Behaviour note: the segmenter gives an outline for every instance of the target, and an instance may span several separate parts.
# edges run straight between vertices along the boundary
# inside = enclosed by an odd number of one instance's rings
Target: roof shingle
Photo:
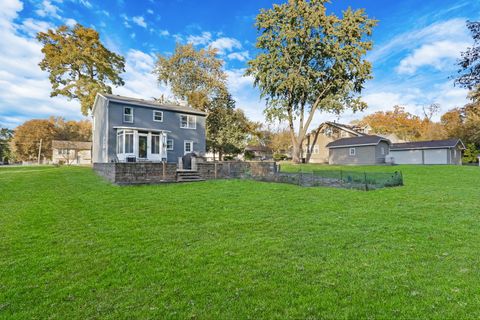
[[[339,139],[329,143],[326,147],[331,148],[335,148],[352,146],[367,145],[376,145],[382,141],[384,141],[390,144],[389,140],[379,136],[375,135],[366,135],[362,136],[348,138],[345,138]]]

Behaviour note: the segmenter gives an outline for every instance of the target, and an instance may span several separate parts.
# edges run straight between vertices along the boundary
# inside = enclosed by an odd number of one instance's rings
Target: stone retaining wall
[[[101,176],[113,183],[120,184],[146,184],[155,183],[176,182],[176,171],[177,167],[176,164],[168,163],[94,163],[93,166],[94,170]]]
[[[93,163],[94,170],[101,176],[113,183],[120,184],[139,184],[176,182],[177,167],[176,163],[141,163]],[[197,172],[200,178],[207,180],[215,179],[246,178],[254,176],[273,175],[278,171],[275,162],[263,162],[259,161],[245,162],[233,161],[231,162],[209,162],[197,163]]]

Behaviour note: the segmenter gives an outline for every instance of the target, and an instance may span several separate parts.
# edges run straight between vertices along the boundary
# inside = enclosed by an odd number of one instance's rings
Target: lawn
[[[52,319],[86,319],[181,318],[218,319],[271,318],[284,319],[313,318],[476,318],[480,317],[480,168],[444,166],[426,167],[350,167],[346,170],[403,171],[406,186],[366,192],[362,191],[324,188],[304,188],[293,185],[234,180],[143,186],[114,186],[104,181],[88,168],[60,167],[0,168],[0,318],[17,319],[47,318]],[[298,167],[285,165],[283,170],[297,170]]]

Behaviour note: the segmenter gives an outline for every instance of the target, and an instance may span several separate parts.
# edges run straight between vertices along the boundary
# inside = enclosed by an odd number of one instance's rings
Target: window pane
[[[187,116],[183,116],[182,114],[181,119],[181,127],[183,128],[187,128],[188,126],[188,118]]]
[[[167,142],[167,150],[173,150],[173,139],[168,139]]]
[[[152,135],[151,144],[151,150],[152,154],[159,154],[160,152],[160,136],[158,135]]]
[[[125,153],[133,153],[133,133],[126,133],[125,136]]]
[[[159,111],[154,111],[154,120],[157,121],[163,121],[163,112]]]
[[[117,152],[118,154],[122,154],[123,153],[124,143],[124,138],[123,133],[121,133],[117,135]]]

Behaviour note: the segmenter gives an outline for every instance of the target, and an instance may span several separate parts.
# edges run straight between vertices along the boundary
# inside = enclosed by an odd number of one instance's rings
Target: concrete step
[[[201,181],[205,181],[199,176],[198,172],[194,171],[178,171],[177,174],[177,182],[188,182]]]

